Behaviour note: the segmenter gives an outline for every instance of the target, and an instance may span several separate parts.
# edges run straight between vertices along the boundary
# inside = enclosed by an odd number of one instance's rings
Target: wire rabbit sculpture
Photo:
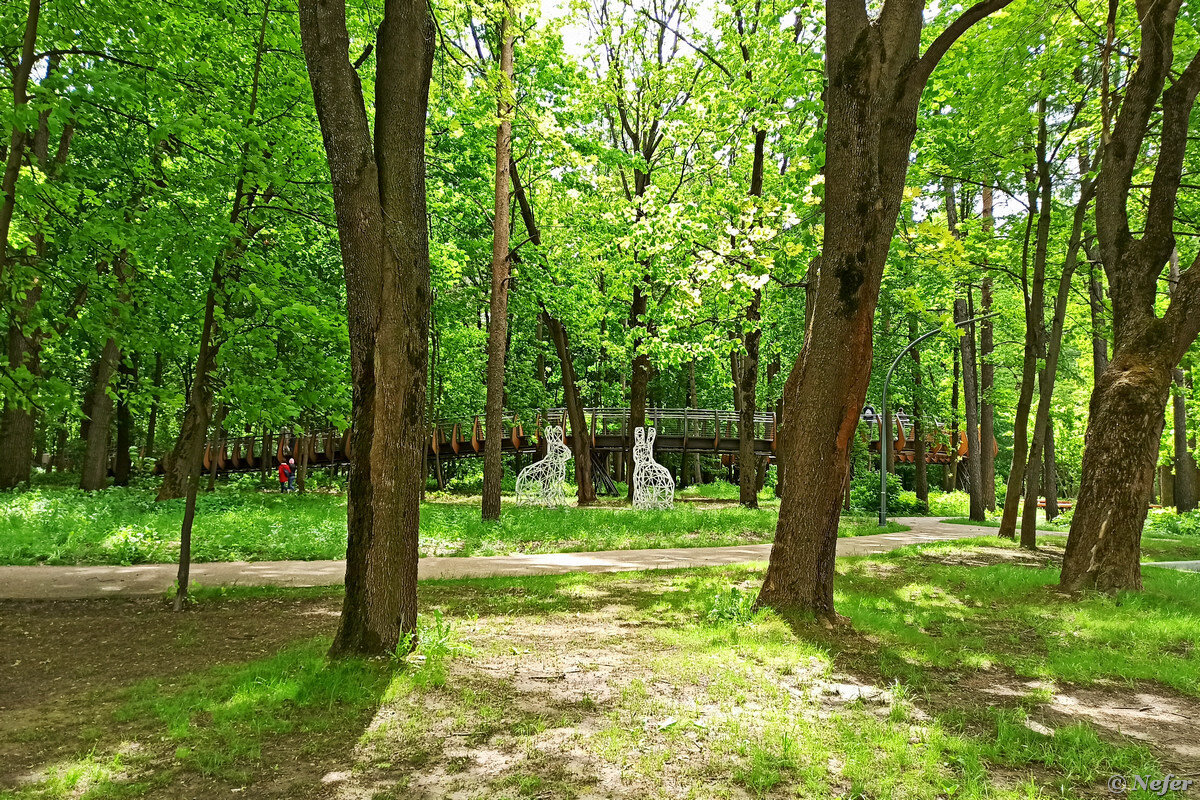
[[[649,426],[635,429],[633,454],[635,463],[633,477],[634,484],[633,507],[640,509],[673,509],[673,497],[675,483],[668,469],[653,460],[653,446],[657,431]]]
[[[557,506],[566,504],[566,493],[564,487],[566,475],[566,464],[571,458],[571,451],[563,444],[563,432],[561,428],[552,426],[544,429],[547,446],[546,457],[521,470],[516,481],[516,495],[518,504],[530,503]]]

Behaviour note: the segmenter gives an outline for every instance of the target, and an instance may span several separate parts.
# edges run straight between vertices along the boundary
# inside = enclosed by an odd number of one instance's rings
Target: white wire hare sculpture
[[[675,483],[668,469],[653,460],[653,445],[656,435],[656,430],[649,426],[635,429],[633,454],[635,463],[633,477],[634,484],[633,507],[640,509],[673,509],[673,497]]]
[[[566,475],[566,464],[571,458],[571,451],[563,444],[563,432],[561,428],[552,426],[545,429],[547,453],[544,458],[522,469],[516,480],[516,495],[518,504],[530,503],[555,506],[566,504],[566,493],[564,487]]]

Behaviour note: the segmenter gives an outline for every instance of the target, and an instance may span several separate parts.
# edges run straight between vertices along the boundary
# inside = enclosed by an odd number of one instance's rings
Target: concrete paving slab
[[[589,572],[593,573],[714,566],[768,561],[771,544],[741,546],[683,548],[471,557],[422,557],[418,567],[419,579],[475,578]],[[177,567],[173,563],[126,566],[0,566],[0,599],[73,599],[112,596],[142,596],[166,593],[174,583]],[[346,566],[344,560],[193,563],[191,570],[191,582],[206,586],[261,586],[302,587],[342,585]],[[883,552],[909,545],[942,540],[995,535],[995,529],[980,526],[945,524],[936,518],[897,518],[909,531],[838,539],[837,556],[864,555]]]

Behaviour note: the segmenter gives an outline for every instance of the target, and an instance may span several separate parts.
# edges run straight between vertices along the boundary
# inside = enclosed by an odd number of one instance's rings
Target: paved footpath
[[[757,545],[540,554],[476,557],[431,557],[419,559],[419,579],[522,576],[576,572],[610,572],[711,566],[767,561],[771,544]],[[165,592],[176,579],[176,564],[152,564],[132,566],[0,566],[0,599],[72,599],[117,596],[153,595]],[[300,587],[340,585],[344,580],[345,561],[277,561],[194,563],[191,568],[191,581],[206,586],[267,586]],[[944,523],[938,518],[898,518],[910,531],[838,539],[837,556],[872,554],[918,543],[979,536],[995,536],[995,528]]]

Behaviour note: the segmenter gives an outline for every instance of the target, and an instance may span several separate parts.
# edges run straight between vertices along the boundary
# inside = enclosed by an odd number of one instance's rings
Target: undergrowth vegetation
[[[511,506],[499,524],[481,522],[477,498],[440,496],[423,505],[421,515],[421,555],[452,556],[729,545],[769,542],[774,534],[777,508],[746,509],[730,503],[716,507],[681,502],[672,511],[636,511],[617,503],[584,509],[554,509]],[[18,493],[0,493],[0,564],[129,564],[171,562],[177,558],[183,500],[156,502],[150,489],[113,489],[97,494],[64,488],[44,487]],[[346,545],[346,495],[327,491],[285,495],[224,486],[199,496],[191,556],[198,562],[234,560],[337,559],[344,557]],[[903,526],[878,527],[869,516],[846,516],[843,536],[903,530]]]

